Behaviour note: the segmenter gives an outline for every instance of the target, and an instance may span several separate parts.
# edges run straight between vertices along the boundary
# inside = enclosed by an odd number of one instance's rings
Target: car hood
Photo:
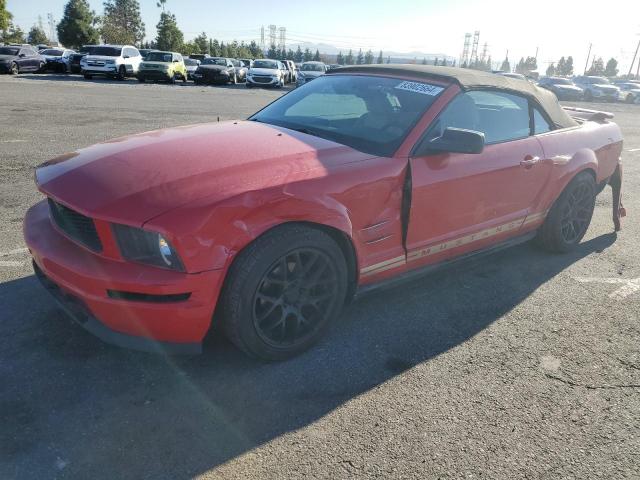
[[[270,76],[277,75],[278,70],[277,69],[257,68],[252,68],[248,71],[250,75],[268,75]]]
[[[200,65],[197,70],[208,71],[212,71],[219,72],[229,70],[233,67],[229,67],[217,65]]]
[[[45,163],[36,170],[36,180],[41,191],[85,215],[110,221],[135,225],[141,225],[162,213],[206,197],[212,204],[242,193],[274,187],[325,175],[343,165],[368,159],[372,156],[333,142],[283,128],[250,121],[203,124],[155,131],[112,140],[67,154]]]
[[[85,55],[84,57],[87,61],[92,60],[102,61],[109,60],[116,60],[121,57],[108,56],[92,55]]]
[[[144,61],[139,65],[142,67],[154,67],[152,68],[160,67],[162,68],[171,66],[173,64],[170,62],[160,62],[148,61]]]
[[[311,71],[300,71],[299,74],[300,74],[307,78],[316,78],[320,76],[324,75],[325,72]]]
[[[575,91],[583,91],[583,89],[577,86],[571,85],[567,85],[555,84],[554,87],[560,90]]]

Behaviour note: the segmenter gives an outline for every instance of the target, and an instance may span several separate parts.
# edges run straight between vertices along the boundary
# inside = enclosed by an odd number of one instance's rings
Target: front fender
[[[302,197],[292,192],[282,195],[282,191],[261,190],[249,192],[226,200],[214,206],[208,205],[190,205],[164,214],[148,223],[145,227],[166,234],[181,256],[187,271],[195,273],[203,271],[226,268],[239,251],[265,232],[281,224],[292,222],[313,223],[337,229],[352,238],[353,228],[348,209],[332,196],[320,194]]]

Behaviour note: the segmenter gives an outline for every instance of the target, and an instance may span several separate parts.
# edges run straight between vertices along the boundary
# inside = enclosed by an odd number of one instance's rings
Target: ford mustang
[[[338,317],[344,304],[359,293],[429,271],[456,261],[532,239],[550,252],[569,252],[581,241],[590,223],[597,193],[610,183],[613,194],[613,218],[616,230],[621,229],[622,135],[608,113],[561,107],[552,93],[529,83],[491,74],[445,67],[384,65],[347,67],[332,71],[273,102],[246,120],[196,125],[144,133],[91,146],[46,162],[35,171],[37,186],[46,198],[28,211],[24,221],[24,233],[38,278],[74,319],[103,340],[126,347],[169,352],[199,352],[208,331],[221,328],[235,345],[250,355],[267,360],[282,360],[310,348]]]

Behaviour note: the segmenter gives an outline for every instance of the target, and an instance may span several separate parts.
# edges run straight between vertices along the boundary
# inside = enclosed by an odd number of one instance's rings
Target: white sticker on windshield
[[[403,81],[394,88],[404,90],[427,95],[433,96],[437,95],[445,89],[438,86],[427,84],[407,81]]]

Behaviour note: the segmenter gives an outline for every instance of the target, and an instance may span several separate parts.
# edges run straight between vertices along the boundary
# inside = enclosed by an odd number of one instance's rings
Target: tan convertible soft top
[[[329,74],[360,73],[364,74],[373,73],[395,76],[406,74],[414,76],[424,76],[425,80],[429,78],[437,78],[452,83],[457,83],[463,90],[498,89],[523,94],[531,98],[541,106],[555,125],[559,128],[564,128],[578,125],[559,104],[557,99],[553,93],[545,89],[540,88],[530,82],[487,72],[453,67],[404,64],[386,64],[384,65],[362,65],[341,67],[326,73]]]

